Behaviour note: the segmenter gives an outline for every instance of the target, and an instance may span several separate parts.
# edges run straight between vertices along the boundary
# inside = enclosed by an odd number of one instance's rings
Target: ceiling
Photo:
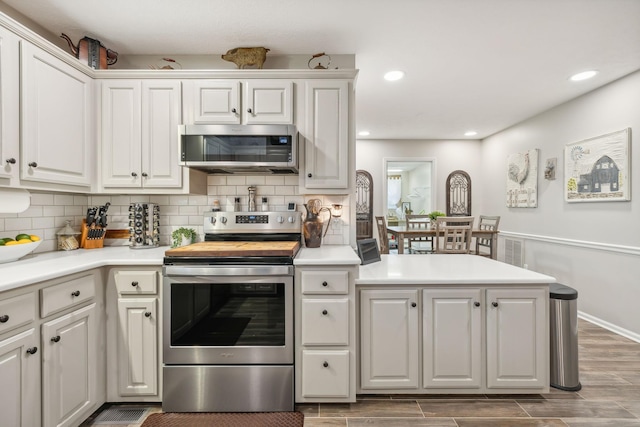
[[[256,0],[2,0],[7,4],[56,35],[65,32],[75,41],[89,34],[120,54],[195,55],[222,53],[237,46],[264,46],[271,49],[270,54],[294,55],[324,52],[331,54],[355,54],[356,67],[360,70],[356,88],[356,131],[369,130],[371,139],[481,139],[555,106],[640,69],[640,0]],[[599,70],[595,78],[580,82],[568,82],[569,75],[588,69]],[[406,78],[395,82],[384,81],[383,74],[390,70],[403,70]],[[479,133],[472,137],[462,136],[471,128]]]

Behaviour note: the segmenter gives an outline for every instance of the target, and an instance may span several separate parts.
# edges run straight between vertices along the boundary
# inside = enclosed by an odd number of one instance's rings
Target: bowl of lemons
[[[42,243],[38,236],[21,233],[15,236],[15,238],[11,237],[6,237],[0,238],[0,264],[15,261],[27,255],[32,252]]]

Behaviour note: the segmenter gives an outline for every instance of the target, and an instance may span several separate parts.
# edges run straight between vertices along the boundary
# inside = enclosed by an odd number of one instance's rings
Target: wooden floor
[[[305,414],[305,426],[384,427],[414,426],[465,427],[543,427],[570,426],[574,427],[603,426],[617,427],[640,426],[640,344],[584,321],[579,320],[580,380],[583,387],[579,392],[565,392],[554,389],[547,395],[472,395],[451,397],[443,396],[358,396],[358,402],[350,404],[299,404],[295,408]],[[88,420],[82,427],[94,425]]]

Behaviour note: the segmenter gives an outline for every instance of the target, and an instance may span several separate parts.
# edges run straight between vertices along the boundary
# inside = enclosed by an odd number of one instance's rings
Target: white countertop
[[[165,246],[155,248],[131,249],[127,246],[115,246],[93,249],[81,249],[70,251],[58,251],[32,254],[11,263],[0,264],[0,292],[31,284],[94,268],[113,265],[162,266],[164,254],[169,247]]]
[[[294,260],[294,265],[299,266],[336,265],[360,265],[360,258],[351,246],[347,245],[322,245],[318,248],[301,248]]]
[[[494,285],[505,284],[547,284],[556,282],[555,278],[484,257],[475,255],[429,254],[425,255],[381,255],[381,261],[359,267],[359,276],[356,280],[356,285],[386,285],[393,284],[406,285],[429,284],[473,284],[477,285],[490,284]]]

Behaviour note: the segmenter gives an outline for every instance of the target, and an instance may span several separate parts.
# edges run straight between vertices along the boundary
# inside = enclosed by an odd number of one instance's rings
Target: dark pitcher
[[[303,222],[303,234],[305,241],[306,248],[316,248],[320,247],[323,235],[322,231],[323,227],[323,223],[319,216],[320,212],[324,210],[330,212],[329,208],[325,207],[321,207],[321,201],[318,199],[310,199],[307,204],[304,204],[307,214],[306,218]],[[329,220],[324,233],[325,236],[328,230],[331,219],[331,215],[329,215]]]

